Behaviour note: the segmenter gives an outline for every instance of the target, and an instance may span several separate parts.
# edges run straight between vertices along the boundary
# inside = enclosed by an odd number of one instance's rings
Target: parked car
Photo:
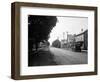
[[[80,52],[81,52],[81,48],[83,43],[84,42],[80,41],[75,43],[75,48],[74,46],[75,49],[73,50]]]

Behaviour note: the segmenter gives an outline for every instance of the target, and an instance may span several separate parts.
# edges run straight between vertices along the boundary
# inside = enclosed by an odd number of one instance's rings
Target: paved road
[[[60,64],[63,65],[76,64],[86,64],[87,62],[87,53],[85,52],[74,52],[70,50],[66,50],[58,48],[50,47],[50,51],[53,55],[54,53],[54,60],[59,66]]]

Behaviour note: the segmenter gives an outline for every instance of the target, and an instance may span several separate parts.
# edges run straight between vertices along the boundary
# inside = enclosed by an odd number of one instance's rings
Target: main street
[[[47,47],[49,48],[43,48],[42,50],[42,48],[35,53],[30,54],[28,58],[30,59],[28,59],[29,61],[28,65],[31,66],[39,66],[54,65],[67,65],[82,64],[87,64],[87,60],[88,56],[87,58],[87,52],[74,52],[70,50],[67,50],[59,48],[51,47]]]
[[[75,64],[86,64],[88,60],[87,57],[88,59],[87,54],[87,52],[76,52],[69,50],[62,49],[60,48],[50,47],[50,51],[54,56],[54,58],[53,58],[56,63],[56,64],[60,65],[64,65]]]

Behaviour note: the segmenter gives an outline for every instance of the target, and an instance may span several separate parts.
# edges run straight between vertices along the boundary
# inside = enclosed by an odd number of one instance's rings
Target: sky
[[[51,45],[52,43],[52,42],[58,38],[60,39],[58,40],[60,40],[64,39],[62,38],[67,39],[67,33],[70,34],[78,34],[82,32],[81,30],[82,28],[84,32],[87,28],[88,30],[88,18],[86,17],[57,17],[58,23],[57,21],[56,25],[52,30],[50,34],[50,36],[49,41]]]

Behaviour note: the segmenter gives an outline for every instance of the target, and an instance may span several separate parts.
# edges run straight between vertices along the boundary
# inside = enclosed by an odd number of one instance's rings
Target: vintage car
[[[81,50],[83,43],[82,41],[78,41],[80,42],[75,42],[74,49],[72,50],[76,51],[81,52]]]

